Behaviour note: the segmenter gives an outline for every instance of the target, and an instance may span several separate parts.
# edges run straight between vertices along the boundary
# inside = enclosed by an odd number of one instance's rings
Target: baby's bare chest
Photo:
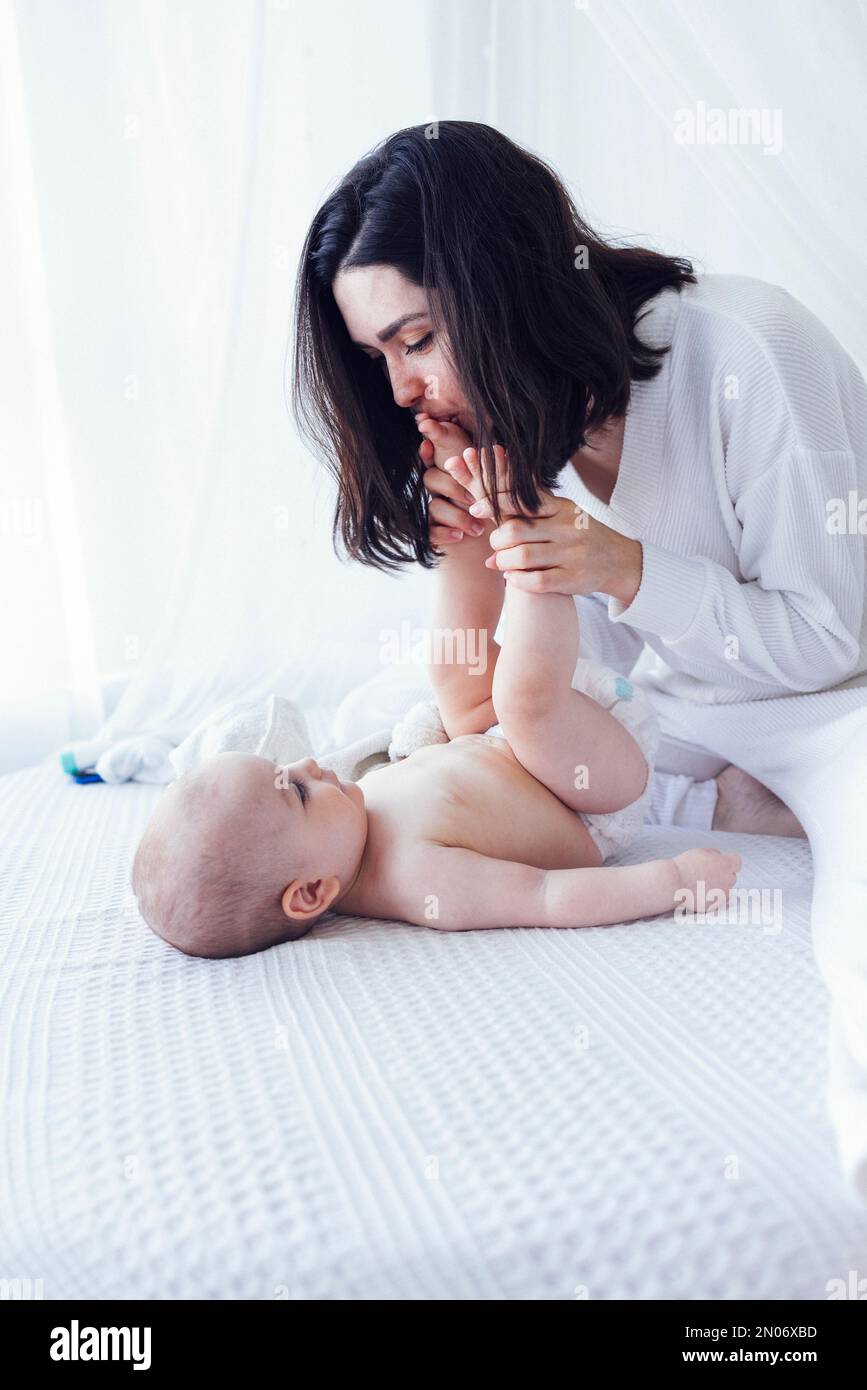
[[[547,867],[579,866],[581,850],[580,838],[576,830],[576,814],[523,768],[505,741],[483,735],[465,735],[448,744],[425,748],[387,770],[375,793],[380,820],[396,841],[435,841],[495,857]]]

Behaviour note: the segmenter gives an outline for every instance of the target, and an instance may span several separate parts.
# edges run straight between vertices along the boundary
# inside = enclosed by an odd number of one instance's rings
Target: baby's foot
[[[447,459],[444,467],[456,481],[473,495],[474,501],[481,502],[486,500],[481,464],[477,449],[471,446],[464,449],[462,454]],[[496,443],[493,447],[498,489],[502,490],[506,480],[507,458],[506,450]],[[501,490],[501,506],[503,499]]]
[[[447,459],[443,465],[446,471],[462,486],[471,493],[474,501],[484,500],[484,492],[477,452],[473,447],[466,447],[463,452]]]
[[[730,764],[716,778],[718,793],[712,824],[714,830],[734,831],[800,838],[807,838],[802,826],[790,808],[767,787],[742,769]]]

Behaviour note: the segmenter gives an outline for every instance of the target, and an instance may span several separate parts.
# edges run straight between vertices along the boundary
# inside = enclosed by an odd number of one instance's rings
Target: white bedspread
[[[809,925],[810,853],[804,842],[730,835],[707,838],[744,856],[740,885],[785,884],[783,930],[669,920],[590,930],[507,930],[448,935],[398,924],[332,919],[304,939],[243,960],[187,959],[152,935],[138,917],[127,879],[137,838],[162,788],[138,784],[78,786],[47,764],[0,778],[3,1117],[0,1144],[0,1278],[42,1279],[45,1298],[458,1299],[690,1298],[825,1299],[830,1282],[867,1269],[867,1216],[843,1189],[823,1096],[827,1003],[811,952]],[[693,832],[650,831],[622,862],[679,852]]]

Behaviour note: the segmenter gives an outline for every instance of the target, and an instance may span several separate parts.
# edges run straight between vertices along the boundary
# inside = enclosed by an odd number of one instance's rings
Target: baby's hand
[[[714,848],[695,848],[673,857],[673,862],[678,872],[681,887],[697,893],[699,883],[703,883],[705,891],[715,889],[724,891],[727,895],[734,884],[742,864],[740,856],[735,853],[722,852]]]

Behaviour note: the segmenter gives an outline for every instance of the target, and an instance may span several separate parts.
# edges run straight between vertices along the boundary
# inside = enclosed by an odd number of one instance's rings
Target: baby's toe
[[[473,493],[477,500],[484,500],[485,494],[481,466],[477,450],[471,446],[463,451],[463,460],[469,476],[470,481],[466,484]]]
[[[469,488],[473,480],[464,460],[459,454],[446,460],[444,464],[445,470],[460,484],[465,487]]]

